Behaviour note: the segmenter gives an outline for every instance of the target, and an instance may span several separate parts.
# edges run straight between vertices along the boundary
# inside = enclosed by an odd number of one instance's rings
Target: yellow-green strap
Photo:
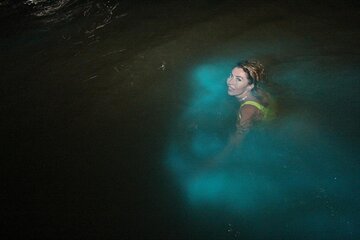
[[[241,104],[241,107],[245,105],[251,105],[257,108],[263,113],[265,119],[266,118],[267,118],[268,109],[262,105],[257,102],[253,101],[245,101],[245,102]]]

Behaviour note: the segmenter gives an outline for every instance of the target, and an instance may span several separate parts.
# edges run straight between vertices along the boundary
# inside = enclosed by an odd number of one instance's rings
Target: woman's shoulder
[[[256,118],[260,115],[261,111],[257,105],[258,103],[254,101],[247,101],[243,103],[242,103],[240,107],[239,114],[240,119],[249,119]]]
[[[265,107],[263,103],[261,101],[257,100],[249,100],[242,102],[240,106],[240,110],[245,109],[250,109],[247,111],[251,111],[251,109],[256,109],[262,111]]]
[[[270,102],[266,105],[259,101],[254,100],[250,100],[242,103],[240,109],[240,113],[241,117],[244,116],[248,116],[248,118],[254,117],[256,119],[266,120],[270,120],[274,118],[275,114],[275,109],[277,109],[273,106],[275,105]]]

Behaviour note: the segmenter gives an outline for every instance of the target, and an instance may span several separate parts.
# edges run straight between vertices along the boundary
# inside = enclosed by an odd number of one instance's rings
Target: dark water
[[[83,1],[1,1],[1,99],[1,123],[4,140],[1,170],[3,239],[78,239],[86,238],[109,239],[356,239],[360,238],[359,141],[359,53],[358,6],[348,2],[331,2],[299,4],[289,3],[233,1]],[[284,89],[279,97],[286,111],[271,128],[254,130],[241,148],[241,160],[217,169],[189,173],[188,165],[215,152],[232,129],[234,104],[223,92],[224,81],[232,64],[239,60],[254,57],[263,61],[273,82]]]

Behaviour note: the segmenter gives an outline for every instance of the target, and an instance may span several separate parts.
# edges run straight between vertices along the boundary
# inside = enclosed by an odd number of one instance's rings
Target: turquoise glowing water
[[[352,85],[357,81],[355,66],[342,63],[342,57],[321,57],[316,59],[312,58],[307,62],[305,57],[301,62],[281,64],[276,67],[275,81],[291,90],[294,104],[291,110],[277,119],[275,124],[256,129],[249,134],[235,156],[222,165],[212,168],[198,167],[198,163],[207,160],[224,146],[227,137],[219,133],[228,128],[229,121],[224,120],[229,115],[236,116],[226,104],[231,100],[225,98],[225,79],[232,65],[214,61],[206,65],[194,69],[190,80],[193,91],[191,100],[179,121],[182,127],[180,133],[173,133],[174,140],[168,153],[167,166],[174,175],[182,189],[185,200],[193,207],[199,209],[220,209],[227,214],[234,215],[236,220],[228,221],[232,225],[244,217],[253,227],[254,231],[261,228],[261,232],[253,233],[258,237],[274,237],[279,236],[291,238],[303,237],[326,238],[339,238],[345,236],[350,239],[359,234],[357,228],[359,207],[358,202],[359,191],[353,183],[359,183],[358,171],[357,154],[354,150],[356,143],[348,141],[342,132],[334,131],[340,126],[347,126],[345,131],[352,131],[348,127],[356,127],[348,123],[355,115],[343,114],[350,96],[356,96]],[[231,232],[244,231],[241,226]],[[338,84],[341,84],[342,92],[338,92]],[[279,54],[281,48],[272,54]]]

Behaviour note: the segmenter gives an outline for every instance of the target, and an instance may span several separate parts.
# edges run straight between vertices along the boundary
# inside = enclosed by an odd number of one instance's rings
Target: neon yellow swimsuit
[[[271,120],[275,118],[275,112],[271,103],[269,107],[266,107],[259,103],[254,101],[245,101],[245,102],[241,104],[241,107],[245,105],[251,105],[257,108],[261,112],[263,116],[263,120]]]

